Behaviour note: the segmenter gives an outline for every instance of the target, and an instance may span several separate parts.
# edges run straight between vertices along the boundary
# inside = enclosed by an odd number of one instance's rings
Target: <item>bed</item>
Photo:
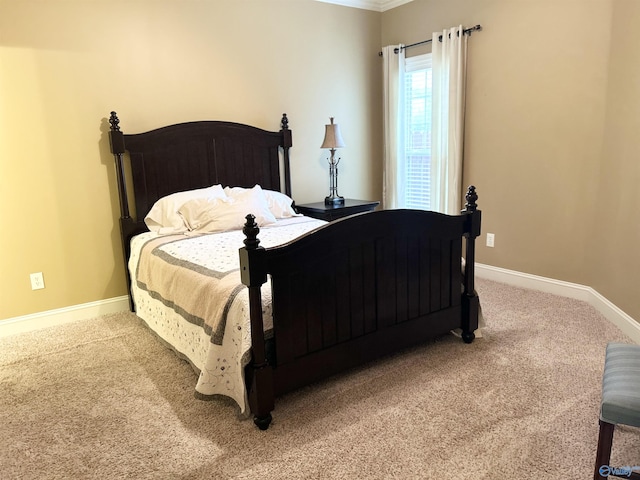
[[[464,342],[471,343],[478,327],[479,300],[474,287],[475,238],[480,234],[481,215],[474,186],[468,187],[465,208],[459,216],[412,210],[384,210],[354,215],[329,223],[299,215],[292,200],[289,152],[293,141],[286,114],[282,116],[279,131],[269,131],[243,124],[219,121],[186,122],[136,134],[123,134],[117,114],[111,111],[109,138],[115,161],[121,214],[120,227],[132,309],[175,351],[188,359],[199,373],[196,391],[204,395],[221,394],[233,398],[244,412],[250,412],[260,430],[269,428],[277,396],[353,367],[458,329]],[[155,209],[173,197],[169,212],[180,211],[182,230],[172,230],[152,221]],[[222,227],[215,222],[225,217]]]

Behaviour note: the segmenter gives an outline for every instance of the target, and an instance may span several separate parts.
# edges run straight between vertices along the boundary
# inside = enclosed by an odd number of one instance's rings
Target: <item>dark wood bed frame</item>
[[[355,366],[461,328],[463,341],[470,343],[478,326],[479,302],[474,286],[475,239],[480,234],[481,212],[477,209],[475,187],[468,187],[465,209],[458,216],[412,210],[386,210],[360,214],[334,221],[285,245],[266,249],[259,246],[259,230],[251,214],[246,217],[244,246],[239,251],[242,282],[249,288],[252,347],[252,360],[245,371],[248,396],[255,423],[261,429],[268,429],[277,396]],[[283,114],[280,132],[270,132],[254,127],[230,122],[202,121],[177,124],[138,134],[122,134],[116,112],[110,112],[110,145],[116,164],[121,213],[120,223],[126,268],[132,236],[148,230],[143,219],[156,200],[171,193],[218,184],[249,187],[259,184],[266,189],[282,191],[292,197],[288,154],[293,142],[287,116]],[[271,279],[273,310],[273,338],[265,342],[262,314],[261,286],[267,281],[269,275]],[[126,167],[130,167],[136,213],[136,220],[130,214]],[[461,270],[461,259],[466,260]]]

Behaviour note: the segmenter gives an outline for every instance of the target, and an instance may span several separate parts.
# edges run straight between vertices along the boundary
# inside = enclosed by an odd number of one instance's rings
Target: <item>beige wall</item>
[[[382,44],[413,43],[430,37],[430,32],[460,24],[469,27],[480,23],[484,28],[469,39],[469,51],[464,182],[477,185],[483,217],[483,232],[495,232],[495,249],[479,245],[478,260],[482,263],[556,279],[592,286],[635,319],[640,319],[639,280],[640,254],[632,250],[640,238],[640,223],[632,215],[639,177],[640,69],[637,64],[640,48],[633,26],[640,20],[640,3],[635,0],[418,0],[383,13]],[[429,49],[418,47],[407,51],[410,56]]]
[[[640,184],[640,67],[640,44],[636,29],[640,18],[640,3],[636,0],[614,0],[613,5],[613,15],[604,141],[598,173],[599,187],[596,196],[596,220],[589,224],[586,235],[591,241],[585,258],[590,266],[590,284],[615,304],[640,321],[640,254],[636,249],[640,243],[640,222],[638,212]]]
[[[0,320],[127,294],[117,220],[119,215],[113,161],[106,136],[108,112],[117,110],[123,131],[134,133],[177,122],[204,119],[238,121],[277,131],[282,113],[287,112],[295,139],[292,154],[293,195],[299,203],[319,200],[328,193],[327,153],[319,148],[330,115],[340,124],[347,147],[341,150],[340,193],[353,198],[379,198],[380,172],[380,94],[379,65],[380,13],[306,0],[164,0],[91,2],[84,0],[0,0],[0,204],[3,229],[0,238]],[[31,291],[29,273],[43,271],[47,289]]]
[[[0,212],[4,226],[0,241],[0,319],[115,297],[126,293],[117,220],[118,206],[113,165],[106,138],[108,111],[117,110],[124,131],[132,133],[175,122],[202,119],[231,120],[276,130],[282,112],[288,112],[295,138],[292,153],[293,194],[298,202],[316,201],[326,195],[326,152],[319,150],[324,124],[333,115],[341,126],[348,147],[341,151],[340,192],[350,197],[379,198],[381,178],[381,88],[379,50],[383,44],[419,42],[447,26],[483,24],[484,30],[471,36],[469,56],[465,182],[477,185],[484,216],[483,231],[496,234],[496,248],[478,247],[478,260],[486,264],[592,286],[636,319],[640,319],[638,284],[640,256],[632,250],[640,238],[640,223],[635,219],[633,195],[639,183],[640,69],[635,61],[640,49],[632,27],[640,21],[640,4],[634,0],[420,0],[380,13],[305,0],[160,0],[93,2],[82,0],[0,0]],[[28,273],[43,271],[47,289],[31,292]],[[410,55],[429,51],[422,47],[410,50]]]

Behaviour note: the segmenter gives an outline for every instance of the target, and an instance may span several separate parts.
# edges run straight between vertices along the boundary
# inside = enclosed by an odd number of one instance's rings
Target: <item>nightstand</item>
[[[313,203],[300,205],[296,205],[297,211],[302,214],[311,217],[328,221],[332,221],[340,218],[358,213],[368,212],[372,211],[379,205],[380,201],[371,201],[348,199],[345,200],[343,205],[325,205],[324,201]]]

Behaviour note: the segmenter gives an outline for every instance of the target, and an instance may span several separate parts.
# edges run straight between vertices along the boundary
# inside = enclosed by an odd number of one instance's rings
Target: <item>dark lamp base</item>
[[[325,205],[332,206],[339,206],[344,205],[344,197],[338,196],[331,197],[327,196],[324,201]]]

